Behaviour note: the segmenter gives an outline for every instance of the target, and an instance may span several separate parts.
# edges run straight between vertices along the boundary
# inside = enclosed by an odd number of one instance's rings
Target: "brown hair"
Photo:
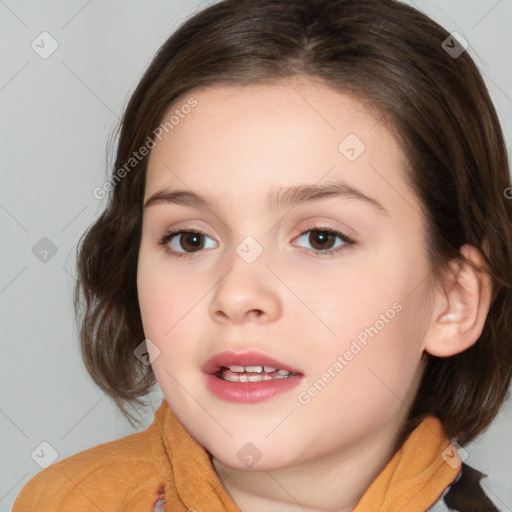
[[[134,349],[145,339],[137,299],[136,276],[141,227],[147,157],[139,160],[122,180],[118,172],[151,137],[171,105],[194,89],[219,84],[272,83],[298,74],[321,80],[333,89],[350,94],[379,113],[400,144],[408,160],[408,181],[423,205],[426,222],[429,260],[436,275],[450,260],[462,257],[458,249],[467,242],[482,251],[493,286],[493,299],[482,335],[471,348],[449,358],[429,356],[419,390],[402,435],[407,434],[427,413],[440,417],[449,436],[463,444],[473,439],[492,422],[505,398],[512,371],[512,202],[504,197],[510,183],[505,145],[495,109],[476,66],[466,51],[456,58],[441,47],[449,33],[418,10],[394,0],[224,0],[189,18],[161,47],[131,97],[123,116],[112,178],[117,180],[104,212],[82,237],[77,257],[79,278],[75,289],[76,318],[85,307],[79,325],[84,362],[96,383],[114,399],[129,418],[128,405],[139,402],[155,382],[152,370],[134,357]]]

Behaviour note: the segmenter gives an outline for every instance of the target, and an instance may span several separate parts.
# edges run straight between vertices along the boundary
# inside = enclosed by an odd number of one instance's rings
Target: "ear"
[[[455,261],[450,264],[450,271],[444,273],[440,285],[435,291],[435,295],[431,323],[424,340],[424,348],[429,354],[440,357],[447,357],[462,352],[474,344],[481,335],[490,306],[492,290],[492,281],[488,274],[484,272],[485,264],[483,257],[476,247],[466,244],[460,248],[460,253],[483,271],[478,271],[464,261]]]

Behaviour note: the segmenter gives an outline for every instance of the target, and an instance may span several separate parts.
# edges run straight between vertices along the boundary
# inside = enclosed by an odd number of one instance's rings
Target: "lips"
[[[278,395],[286,394],[298,386],[303,379],[303,374],[297,369],[285,363],[279,361],[265,354],[255,351],[249,351],[244,353],[224,352],[217,354],[208,360],[202,367],[205,377],[205,385],[211,393],[222,400],[230,402],[251,404],[266,401]]]
[[[285,363],[279,361],[263,353],[255,351],[250,351],[239,354],[229,351],[216,354],[205,363],[202,368],[203,372],[210,375],[217,375],[223,368],[227,369],[231,366],[236,367],[264,367],[273,368],[277,371],[282,370],[295,375],[303,375],[299,370]]]

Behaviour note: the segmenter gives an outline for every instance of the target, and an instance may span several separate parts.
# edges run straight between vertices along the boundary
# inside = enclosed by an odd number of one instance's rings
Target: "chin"
[[[226,458],[224,453],[221,458],[212,455],[215,459],[223,465],[231,470],[244,471],[266,471],[275,470],[287,467],[287,465],[284,465],[282,460],[277,460],[274,456],[267,460],[263,456],[255,462],[248,460],[245,462],[240,461],[235,455],[235,458],[231,457]]]

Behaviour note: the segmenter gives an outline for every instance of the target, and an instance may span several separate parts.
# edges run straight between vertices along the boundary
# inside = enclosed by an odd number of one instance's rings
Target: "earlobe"
[[[452,264],[451,272],[447,273],[443,279],[442,286],[436,292],[433,311],[432,323],[426,335],[424,347],[426,352],[439,357],[447,357],[462,352],[474,344],[481,335],[489,309],[491,300],[492,285],[491,280],[487,273],[478,270],[465,261],[461,260]],[[460,253],[478,268],[485,269],[485,265],[482,255],[474,246],[465,245],[460,248]]]

